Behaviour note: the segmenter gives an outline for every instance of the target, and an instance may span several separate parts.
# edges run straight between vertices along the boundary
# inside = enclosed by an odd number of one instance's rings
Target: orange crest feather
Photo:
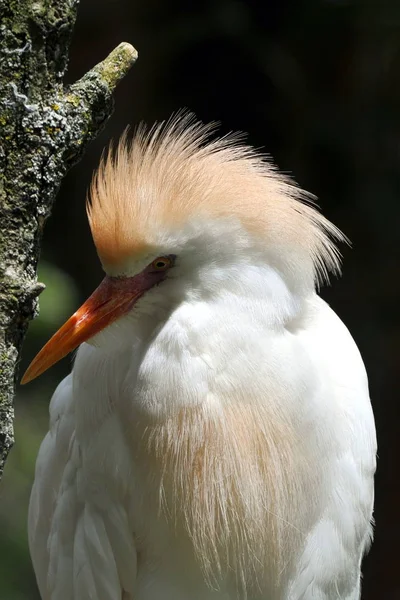
[[[229,216],[237,217],[251,233],[307,252],[313,262],[316,273],[324,276],[339,269],[339,254],[331,238],[343,240],[344,236],[311,205],[311,197],[298,188],[290,179],[279,173],[271,163],[252,148],[241,143],[239,135],[231,135],[212,141],[208,138],[216,125],[202,125],[189,114],[178,113],[166,123],[158,124],[148,131],[141,125],[131,142],[125,132],[116,149],[111,148],[107,156],[103,157],[91,186],[88,216],[95,244],[103,264],[112,266],[121,264],[130,257],[139,257],[149,252],[155,243],[154,231],[160,226],[177,228],[191,218],[203,216],[214,218]]]

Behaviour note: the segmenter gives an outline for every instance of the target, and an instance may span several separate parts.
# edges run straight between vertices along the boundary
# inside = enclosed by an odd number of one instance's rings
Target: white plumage
[[[42,600],[359,600],[361,559],[370,542],[376,445],[366,374],[359,352],[345,326],[315,291],[317,273],[337,268],[337,254],[326,233],[339,237],[339,232],[311,207],[300,202],[301,193],[255,153],[228,140],[206,144],[206,129],[179,116],[164,128],[139,133],[130,147],[124,138],[118,150],[103,163],[93,185],[90,218],[95,243],[108,276],[97,302],[83,307],[35,360],[25,379],[30,380],[82,340],[72,372],[57,388],[50,404],[50,429],[40,449],[29,511],[29,543]],[[104,299],[113,303],[116,296],[124,298],[123,310],[104,313]],[[95,328],[86,324],[98,310],[103,311]],[[133,304],[125,287],[134,285]],[[147,283],[157,270],[157,282]]]

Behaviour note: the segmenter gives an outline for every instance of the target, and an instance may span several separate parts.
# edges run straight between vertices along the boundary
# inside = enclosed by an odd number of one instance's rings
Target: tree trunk
[[[102,63],[97,65],[79,81],[68,88],[63,86],[63,77],[67,68],[69,44],[76,16],[79,0],[0,0],[0,479],[6,458],[13,443],[13,404],[18,362],[22,344],[30,320],[35,316],[37,309],[37,296],[45,287],[37,281],[36,272],[44,223],[49,215],[60,184],[67,171],[80,157],[88,144],[101,130],[111,113],[113,106],[112,93],[119,80],[125,75],[137,58],[137,53],[131,45],[122,42]]]

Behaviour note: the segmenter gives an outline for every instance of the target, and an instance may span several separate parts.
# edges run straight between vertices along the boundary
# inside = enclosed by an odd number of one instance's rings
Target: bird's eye
[[[151,264],[151,268],[154,270],[159,271],[164,271],[171,267],[173,264],[173,257],[171,256],[164,256],[156,258]]]

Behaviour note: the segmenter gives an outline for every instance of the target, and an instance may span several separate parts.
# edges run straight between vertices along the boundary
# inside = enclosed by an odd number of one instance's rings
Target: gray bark
[[[113,108],[112,93],[119,80],[125,75],[137,58],[137,53],[131,45],[122,43],[101,63],[97,65],[79,81],[67,89],[62,83],[67,66],[69,42],[76,17],[79,0],[0,0],[0,476],[13,441],[13,402],[17,373],[17,365],[23,340],[30,320],[35,316],[37,309],[37,296],[45,287],[37,281],[36,272],[44,223],[49,216],[57,191],[66,172],[80,157],[88,144],[102,129]]]

